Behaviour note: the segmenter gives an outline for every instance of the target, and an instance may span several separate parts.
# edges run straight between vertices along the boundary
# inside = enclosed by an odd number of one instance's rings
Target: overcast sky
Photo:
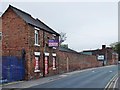
[[[5,10],[8,6],[10,4],[30,14],[35,18],[38,18],[44,22],[49,26],[56,31],[60,33],[61,32],[67,33],[67,39],[64,43],[68,44],[70,48],[79,51],[90,49],[96,49],[101,48],[102,43],[103,44],[106,44],[107,46],[112,43],[118,41],[118,2],[113,2],[114,0],[108,0],[112,2],[109,2],[107,0],[103,0],[107,2],[105,2],[97,0],[92,0],[94,1],[88,2],[87,0],[79,2],[37,2],[38,1],[34,2],[9,2],[6,0],[4,1],[6,2],[2,2],[2,7],[1,9],[0,7],[0,12],[4,12]],[[1,3],[0,6],[1,7]]]

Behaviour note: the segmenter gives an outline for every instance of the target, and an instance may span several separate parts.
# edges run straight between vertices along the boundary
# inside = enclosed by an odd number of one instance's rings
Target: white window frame
[[[35,44],[33,45],[37,46],[41,46],[39,44],[39,31],[37,30],[35,30]]]
[[[2,39],[2,32],[0,32],[0,42]]]
[[[38,56],[35,56],[35,68],[34,72],[40,72],[40,66],[39,61],[40,63],[39,59],[40,60]]]
[[[41,72],[40,67],[40,52],[34,52],[35,58],[35,65],[34,70],[35,68],[34,72],[38,72],[36,73]]]
[[[53,59],[53,70],[56,70],[56,53],[52,53]]]

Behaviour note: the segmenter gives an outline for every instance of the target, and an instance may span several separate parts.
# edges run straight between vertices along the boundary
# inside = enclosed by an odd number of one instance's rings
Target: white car
[[[118,64],[120,64],[120,61],[118,61]]]

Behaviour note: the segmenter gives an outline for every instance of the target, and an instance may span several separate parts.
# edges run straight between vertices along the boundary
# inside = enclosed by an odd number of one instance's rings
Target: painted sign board
[[[99,60],[103,60],[101,61],[105,60],[105,59],[104,55],[98,55],[97,58]]]
[[[58,40],[56,40],[50,39],[52,40],[48,40],[48,43],[49,47],[58,47]]]

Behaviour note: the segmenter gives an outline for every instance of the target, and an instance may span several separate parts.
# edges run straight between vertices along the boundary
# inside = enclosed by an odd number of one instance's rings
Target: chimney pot
[[[102,45],[102,49],[105,49],[106,47],[106,45]]]

